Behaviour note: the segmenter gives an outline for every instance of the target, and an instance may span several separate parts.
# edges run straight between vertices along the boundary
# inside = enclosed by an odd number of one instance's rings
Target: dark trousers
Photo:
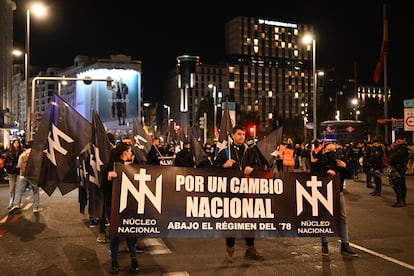
[[[401,177],[395,183],[393,186],[393,188],[396,194],[397,202],[405,204],[407,191],[405,173],[400,173]]]
[[[229,247],[231,247],[235,245],[235,238],[233,238],[229,237],[231,238],[226,238],[226,245]],[[246,242],[246,245],[249,246],[253,246],[254,244],[254,238],[245,238]]]

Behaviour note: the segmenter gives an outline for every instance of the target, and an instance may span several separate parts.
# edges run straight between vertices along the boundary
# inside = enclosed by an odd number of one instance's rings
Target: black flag
[[[140,123],[136,117],[134,117],[133,122],[133,140],[132,150],[136,158],[139,162],[140,163],[146,163],[147,161],[147,155],[151,148],[152,144],[152,140],[148,134],[147,136],[147,134]]]
[[[275,151],[278,146],[282,143],[283,139],[283,126],[280,126],[262,139],[258,141],[257,146],[257,147],[262,154],[268,162],[269,164],[273,164],[273,159],[274,157],[270,154]]]
[[[100,186],[105,179],[105,177],[103,174],[104,168],[110,163],[111,153],[113,146],[108,137],[104,126],[97,112],[93,109],[92,126],[92,137],[90,151],[90,156],[89,161],[90,167],[88,172],[89,178],[89,182],[94,184]]]
[[[194,156],[195,161],[195,165],[198,166],[203,162],[206,162],[208,158],[208,155],[204,149],[196,139],[192,133],[189,134],[189,139],[191,151],[193,156]]]
[[[231,138],[232,128],[231,118],[229,113],[228,102],[226,101],[224,105],[224,109],[220,127],[219,135],[216,152],[216,157],[218,153],[219,152],[228,147],[228,146],[231,142]],[[230,155],[229,158],[230,160]]]
[[[79,165],[79,161],[78,156],[88,148],[90,142],[92,129],[92,125],[72,107],[59,96],[54,95],[54,100],[49,103],[40,123],[38,130],[34,138],[32,149],[28,162],[25,176],[30,180],[36,183],[50,196],[58,186],[62,195],[67,193],[78,187],[78,180],[77,169]]]

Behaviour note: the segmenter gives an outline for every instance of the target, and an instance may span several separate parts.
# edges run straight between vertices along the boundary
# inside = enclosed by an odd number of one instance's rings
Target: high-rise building
[[[3,123],[8,124],[10,123],[10,114],[12,102],[12,86],[13,58],[12,54],[13,46],[13,11],[16,10],[16,5],[14,1],[8,0],[0,0],[0,113],[2,117],[5,116],[5,118],[2,118]],[[0,143],[6,145],[9,141],[8,133],[1,125],[0,130]]]
[[[226,64],[209,64],[203,63],[201,58],[197,56],[187,55],[182,55],[177,58],[177,64],[175,69],[170,72],[169,77],[166,83],[166,88],[164,92],[164,101],[170,109],[170,115],[171,121],[182,126],[186,129],[189,126],[194,127],[198,127],[199,118],[202,117],[204,112],[208,113],[207,118],[208,135],[213,142],[214,127],[213,126],[215,117],[218,124],[221,112],[221,103],[223,99],[225,91],[228,91],[228,76]],[[216,116],[214,116],[214,102],[216,105]]]
[[[303,119],[303,103],[312,103],[313,97],[313,59],[312,45],[307,45],[302,42],[303,36],[307,33],[314,33],[313,26],[279,21],[275,20],[240,16],[233,19],[226,24],[226,54],[228,58],[229,90],[230,97],[237,103],[240,117],[243,113],[250,113],[254,112],[259,123],[258,127],[261,132],[268,132],[282,121],[288,120]]]

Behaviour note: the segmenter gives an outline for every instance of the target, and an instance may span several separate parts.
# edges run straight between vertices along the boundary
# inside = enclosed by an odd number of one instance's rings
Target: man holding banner
[[[256,151],[248,147],[248,146],[245,142],[245,128],[236,124],[233,128],[231,136],[232,140],[228,147],[221,150],[214,161],[213,166],[217,168],[232,169],[240,170],[245,175],[250,175],[255,170],[264,170],[257,161],[260,160],[256,155]],[[253,237],[245,237],[247,248],[245,254],[245,258],[256,260],[264,260],[263,256],[256,250]],[[226,237],[227,253],[227,257],[230,262],[233,262],[235,239],[234,237]]]
[[[352,178],[353,173],[351,169],[347,166],[346,160],[342,160],[337,158],[336,150],[337,144],[329,143],[325,144],[322,150],[322,154],[315,163],[313,168],[313,172],[318,172],[327,173],[333,176],[339,173],[340,179],[340,191],[339,196],[340,200],[339,204],[340,208],[340,220],[341,254],[344,255],[354,257],[358,257],[358,253],[351,249],[349,245],[349,239],[347,222],[347,218],[346,205],[345,198],[343,193],[344,187],[344,182],[346,178]],[[321,236],[322,254],[326,256],[329,254],[328,243],[326,236]]]

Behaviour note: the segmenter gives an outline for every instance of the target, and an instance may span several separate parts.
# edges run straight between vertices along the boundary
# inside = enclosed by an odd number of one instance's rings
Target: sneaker
[[[402,202],[397,202],[393,204],[392,207],[405,207],[406,205]]]
[[[229,261],[233,261],[234,251],[234,249],[235,251],[234,246],[228,246],[226,250],[227,254],[227,258]]]
[[[89,228],[95,228],[97,226],[98,222],[95,220],[91,220],[89,224]]]
[[[107,242],[106,235],[105,233],[98,233],[97,240],[98,243],[105,243]]]
[[[37,213],[42,211],[42,208],[33,208],[33,213]]]
[[[341,254],[343,255],[355,257],[358,257],[358,253],[354,251],[350,248],[349,243],[341,243]]]
[[[131,259],[131,266],[132,272],[136,272],[135,273],[139,272],[139,269],[137,259]]]
[[[11,216],[12,215],[20,213],[20,209],[19,206],[15,205],[11,207],[8,212]]]
[[[245,258],[246,258],[259,261],[263,261],[264,259],[264,257],[256,250],[255,246],[248,246],[245,253]]]
[[[329,254],[328,242],[323,242],[321,243],[322,245],[322,255],[324,256],[328,256]]]
[[[136,245],[136,253],[144,253],[144,247],[139,246],[141,245]]]

